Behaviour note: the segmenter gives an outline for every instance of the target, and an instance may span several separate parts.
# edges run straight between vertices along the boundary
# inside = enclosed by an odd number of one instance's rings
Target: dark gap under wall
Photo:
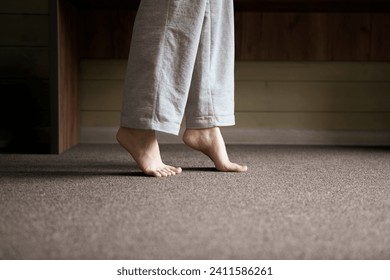
[[[0,80],[0,87],[1,96],[0,111],[0,153],[49,153],[50,123],[49,100],[49,89],[48,80],[32,79],[24,79],[22,80]]]

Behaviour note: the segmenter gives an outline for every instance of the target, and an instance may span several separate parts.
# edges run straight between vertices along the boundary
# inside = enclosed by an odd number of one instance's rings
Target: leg
[[[118,132],[117,137],[118,142],[126,149],[145,173],[154,176],[167,176],[180,173],[181,169],[165,165],[162,161],[154,130],[178,134],[186,103],[197,52],[207,0],[188,1],[174,0],[142,0],[137,16],[133,32],[123,96],[123,105],[121,117],[121,127]]]
[[[229,0],[220,1],[216,0],[210,0],[208,3],[203,24],[202,32],[195,65],[186,111],[186,115],[187,129],[184,134],[183,140],[187,145],[196,150],[203,152],[213,160],[217,169],[221,171],[230,171],[237,172],[246,171],[247,167],[230,162],[227,153],[224,141],[220,131],[219,126],[223,126],[234,125],[234,21],[233,2]]]
[[[155,130],[178,135],[186,105],[199,43],[206,6],[208,0],[185,1],[179,0],[142,0],[140,5],[135,23],[130,51],[128,64],[124,87],[121,120],[121,126],[132,128]]]

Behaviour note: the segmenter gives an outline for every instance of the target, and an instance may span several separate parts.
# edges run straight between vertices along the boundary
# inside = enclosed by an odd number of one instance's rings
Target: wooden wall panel
[[[117,127],[117,129],[120,125],[120,112],[116,110],[117,111],[83,111],[81,115],[81,126],[96,127]]]
[[[270,62],[248,61],[236,61],[235,66],[235,76],[236,80],[245,81],[255,81],[259,80],[276,81],[354,81],[358,82],[365,81],[377,82],[386,81],[390,81],[390,64],[386,62],[333,62],[329,63],[325,62]],[[127,64],[127,60],[80,60],[80,80],[123,80],[125,76]]]
[[[278,129],[318,130],[345,131],[390,131],[390,113],[352,113],[348,112],[338,113],[316,112],[236,112],[236,127],[241,128],[255,128]],[[120,111],[84,111],[81,117],[81,122],[83,126],[94,127],[119,127],[120,121]]]
[[[305,81],[236,81],[236,110],[242,112],[253,112],[257,111],[276,112],[286,111],[293,112],[381,112],[390,112],[390,82],[362,82],[346,81],[342,82],[326,81],[321,82]],[[119,80],[81,80],[80,89],[80,105],[82,111],[120,111],[122,98],[123,85],[123,81]]]
[[[127,65],[127,60],[111,60],[113,59],[106,60],[88,59],[84,59],[80,61],[80,79],[83,80],[123,80],[125,77]]]
[[[237,123],[238,127],[261,128],[336,130],[390,130],[390,63],[342,62],[246,62],[238,61],[236,65],[236,103]],[[123,85],[123,78],[126,70],[127,60],[85,60],[81,62],[80,83],[81,109],[81,123],[82,127],[95,126],[118,127],[119,123]]]
[[[277,12],[247,11],[236,11],[236,56],[238,60],[317,61],[389,61],[388,32],[390,21],[390,14],[360,13],[288,12]],[[136,10],[123,10],[113,9],[107,10],[94,9],[90,10],[82,10],[79,22],[80,34],[80,57],[84,59],[127,59],[128,55],[133,24],[136,14]]]
[[[79,133],[79,117],[80,111],[79,107],[78,86],[78,54],[77,11],[74,6],[65,0],[58,0],[58,74],[59,78],[58,85],[58,131],[59,133],[58,152],[62,152],[78,143]]]
[[[80,105],[82,111],[87,111],[102,110],[100,111],[114,110],[121,111],[122,99],[123,81],[119,80],[81,80],[80,85]]]
[[[344,60],[345,61],[368,61],[370,58],[370,14],[367,13],[363,14],[355,14],[333,13],[327,15],[327,23],[328,27],[327,32],[327,54],[328,52],[327,60],[336,61]]]
[[[255,81],[259,80],[274,81],[354,81],[358,82],[367,81],[377,82],[384,81],[390,81],[390,64],[386,62],[270,62],[248,61],[237,61],[235,65],[235,76],[236,80]]]
[[[280,129],[316,130],[335,131],[390,131],[390,112],[368,113],[357,113],[345,112],[341,113],[313,112],[244,112],[236,112],[236,127],[255,128]]]
[[[272,13],[250,12],[242,12],[238,17],[241,21],[241,27],[238,31],[238,40],[239,49],[237,53],[238,59],[249,60],[253,59],[266,60],[326,60],[326,35],[327,31],[326,18],[326,14],[312,13]]]
[[[273,82],[267,81],[236,81],[236,110],[240,112],[254,112],[258,111],[267,112],[368,112],[390,112],[390,82],[355,82],[351,81],[337,82],[330,81],[324,82],[277,81]]]
[[[377,13],[372,15],[372,24],[371,43],[371,47],[370,60],[390,60],[390,14],[381,13]]]
[[[129,51],[133,25],[135,19],[136,11],[132,10],[80,10],[79,24],[80,58],[91,58],[108,59],[127,58]]]
[[[287,60],[292,61],[296,60],[307,61],[355,61],[388,60],[387,32],[390,21],[390,14],[385,14],[381,16],[375,16],[368,13],[279,13],[247,12],[237,13],[236,20],[236,55],[238,60]],[[373,27],[371,25],[371,17],[375,19]]]
[[[1,0],[0,3],[0,13],[25,14],[48,14],[48,1],[50,0]]]

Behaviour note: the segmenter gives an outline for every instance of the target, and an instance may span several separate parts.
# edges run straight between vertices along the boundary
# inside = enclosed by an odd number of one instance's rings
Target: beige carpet
[[[247,174],[232,174],[216,172],[206,157],[181,145],[162,145],[162,154],[167,163],[182,165],[184,172],[179,176],[163,179],[147,177],[138,172],[133,162],[118,145],[81,145],[61,155],[0,155],[0,259],[390,259],[390,148],[330,147],[278,146],[227,146],[232,160],[249,165],[250,169]]]

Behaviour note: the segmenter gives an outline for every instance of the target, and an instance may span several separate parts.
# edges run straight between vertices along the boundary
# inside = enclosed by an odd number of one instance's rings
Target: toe
[[[143,172],[147,175],[155,177],[162,177],[162,174],[155,170],[146,170]]]
[[[176,175],[181,173],[182,171],[182,169],[181,168],[177,168],[172,166],[167,166],[167,170],[172,174],[170,175]]]
[[[177,175],[178,174],[182,173],[182,168],[178,167],[179,168],[174,168],[174,169]]]
[[[163,169],[159,169],[158,171],[161,175],[163,177],[167,177],[170,175]]]
[[[248,169],[248,167],[244,165],[245,166],[240,166],[239,172],[246,172]]]
[[[162,166],[161,168],[153,169],[148,169],[144,170],[144,173],[150,176],[159,177],[166,177],[173,176],[182,172],[181,168],[177,168],[170,166]]]
[[[172,171],[168,168],[163,168],[162,171],[166,174],[168,175],[166,176],[170,176],[174,175]]]
[[[231,171],[236,172],[246,172],[247,170],[247,166],[243,166],[236,164],[232,164],[231,169]]]

